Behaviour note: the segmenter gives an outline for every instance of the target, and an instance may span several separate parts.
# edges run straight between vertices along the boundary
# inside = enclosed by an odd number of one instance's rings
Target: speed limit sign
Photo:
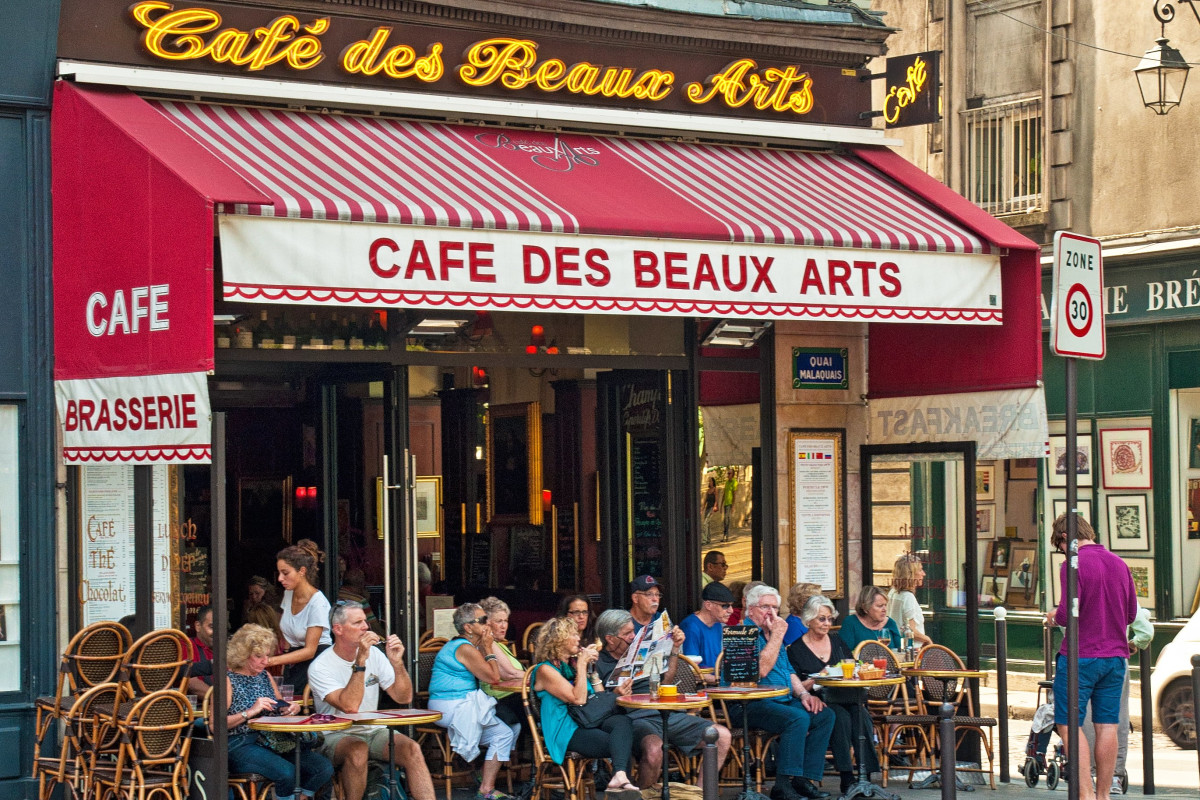
[[[1106,344],[1103,301],[1104,297],[1101,242],[1097,239],[1061,231],[1055,234],[1052,291],[1052,350],[1059,355],[1099,360],[1105,357]]]

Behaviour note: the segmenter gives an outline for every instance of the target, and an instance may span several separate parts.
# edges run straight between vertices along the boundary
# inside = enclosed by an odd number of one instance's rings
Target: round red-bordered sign
[[[1075,282],[1068,291],[1065,300],[1068,311],[1065,315],[1066,323],[1074,336],[1083,337],[1090,329],[1094,315],[1090,296],[1083,285]],[[1087,309],[1086,317],[1081,326],[1076,325],[1075,320],[1069,310],[1076,295],[1081,296],[1081,301]]]

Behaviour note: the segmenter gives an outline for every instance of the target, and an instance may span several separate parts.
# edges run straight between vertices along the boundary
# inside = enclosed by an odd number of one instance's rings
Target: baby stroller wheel
[[[1046,780],[1047,788],[1054,791],[1058,785],[1060,777],[1060,764],[1056,761],[1050,761],[1047,765],[1047,771]]]
[[[1036,760],[1032,758],[1027,758],[1022,771],[1027,787],[1033,788],[1037,786],[1040,776]]]

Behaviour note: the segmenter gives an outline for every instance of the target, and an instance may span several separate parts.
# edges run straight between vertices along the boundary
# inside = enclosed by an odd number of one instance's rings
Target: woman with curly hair
[[[558,617],[551,620],[543,626],[534,658],[536,665],[533,689],[540,702],[540,724],[548,752],[555,763],[562,764],[568,750],[589,758],[611,758],[613,774],[605,793],[615,800],[639,800],[641,793],[628,776],[633,740],[631,723],[624,714],[611,714],[597,728],[581,728],[568,713],[569,706],[584,705],[592,694],[606,690],[599,678],[589,681],[588,668],[599,656],[596,645],[580,647],[580,633],[577,625],[569,618]],[[628,695],[631,684],[627,683],[615,692]]]
[[[248,725],[249,720],[263,715],[270,716],[280,713],[289,715],[299,713],[301,707],[296,702],[283,703],[274,680],[265,670],[270,654],[275,652],[277,640],[271,631],[259,625],[247,624],[238,630],[227,643],[227,688],[228,706],[225,723],[229,731],[228,756],[230,771],[236,773],[256,773],[273,782],[278,800],[292,800],[297,792],[311,797],[333,777],[334,769],[330,761],[316,751],[300,748],[300,786],[296,787],[293,755],[282,755],[269,748]]]
[[[293,685],[297,694],[302,693],[307,683],[308,664],[318,655],[332,644],[329,619],[331,604],[322,592],[316,588],[319,564],[324,560],[324,555],[313,541],[305,539],[277,553],[278,579],[284,590],[282,613],[279,624],[287,649],[285,653],[268,658],[268,666],[284,665],[283,681]]]
[[[913,591],[924,583],[925,573],[922,561],[914,554],[903,554],[896,560],[894,567],[891,588],[888,594],[887,616],[895,621],[902,634],[907,629],[914,640],[922,645],[931,644],[933,640],[925,633],[924,618],[920,604]]]

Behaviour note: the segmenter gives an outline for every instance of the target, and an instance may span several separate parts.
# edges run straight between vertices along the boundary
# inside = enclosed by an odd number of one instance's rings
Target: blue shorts
[[[1119,724],[1120,706],[1127,663],[1126,659],[1118,657],[1101,658],[1079,658],[1079,722],[1081,726],[1090,701],[1093,722],[1097,724]],[[1064,655],[1058,654],[1054,684],[1055,724],[1068,725],[1067,660]]]

